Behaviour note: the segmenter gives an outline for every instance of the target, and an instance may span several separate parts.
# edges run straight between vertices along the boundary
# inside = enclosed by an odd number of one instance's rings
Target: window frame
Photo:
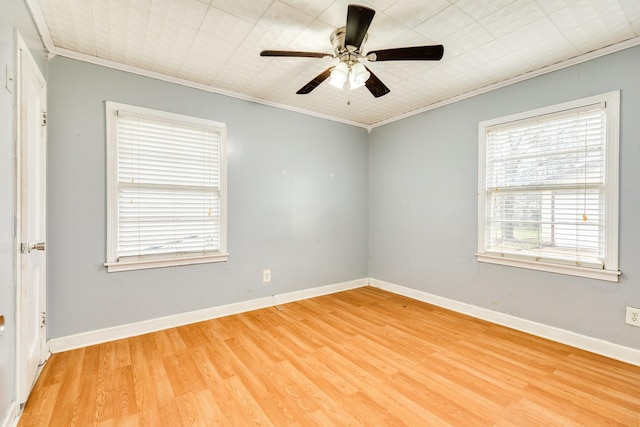
[[[484,121],[479,122],[478,181],[478,235],[476,259],[480,262],[516,267],[576,276],[614,282],[618,282],[620,273],[618,269],[619,175],[619,132],[620,110],[620,90],[602,94]],[[488,129],[501,125],[529,120],[533,122],[539,117],[601,103],[605,104],[606,124],[604,193],[605,215],[605,251],[603,268],[593,268],[573,265],[562,262],[537,261],[534,257],[520,256],[508,254],[498,254],[487,251],[486,244],[487,217],[486,157],[487,146],[486,137]]]
[[[107,230],[106,243],[107,260],[104,264],[108,272],[113,272],[219,262],[224,262],[228,260],[227,243],[227,125],[220,122],[147,108],[108,101],[105,101],[106,121],[107,163],[106,184]],[[168,120],[189,125],[209,127],[219,133],[220,174],[220,250],[203,253],[176,253],[128,257],[118,260],[118,127],[117,111],[147,116],[163,120]]]

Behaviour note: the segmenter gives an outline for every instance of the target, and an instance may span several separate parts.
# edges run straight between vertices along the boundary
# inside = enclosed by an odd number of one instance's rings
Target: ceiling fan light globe
[[[364,81],[356,81],[356,80],[353,73],[350,73],[349,78],[349,88],[350,90],[357,89],[363,86],[364,86]]]
[[[354,80],[356,84],[364,85],[367,80],[369,79],[370,75],[371,74],[367,71],[363,72],[365,73],[359,73],[361,74],[354,75]]]
[[[351,66],[349,74],[349,89],[356,89],[363,86],[368,79],[371,75],[364,65],[360,63],[356,63]]]
[[[354,85],[358,85],[358,87],[362,86],[369,78],[371,74],[362,63],[358,63],[352,66],[351,74],[352,80]]]
[[[329,83],[333,86],[342,89],[344,85],[347,80],[349,71],[347,65],[341,61],[331,72],[331,77]]]
[[[330,84],[335,87],[341,89],[343,88],[346,81],[346,77],[343,73],[339,72],[335,72],[335,70],[331,73],[331,77],[329,81]]]

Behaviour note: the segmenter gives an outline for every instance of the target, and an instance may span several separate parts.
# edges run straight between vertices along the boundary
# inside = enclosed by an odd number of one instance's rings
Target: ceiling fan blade
[[[364,67],[370,72],[370,76],[365,83],[365,85],[372,95],[377,98],[385,95],[391,91],[368,67]]]
[[[368,52],[366,56],[369,61],[409,60],[439,60],[443,57],[444,51],[444,47],[441,45],[434,45],[430,46],[421,46],[387,49]]]
[[[299,51],[292,51],[270,50],[265,50],[261,51],[260,56],[267,57],[303,57],[316,58],[333,57],[333,55],[328,53],[311,52]]]
[[[317,87],[329,77],[334,67],[334,65],[325,70],[296,92],[298,94],[308,94]]]
[[[349,45],[357,47],[359,49],[367,33],[368,29],[375,14],[374,10],[367,7],[356,5],[349,5],[348,8],[345,35],[345,46]]]

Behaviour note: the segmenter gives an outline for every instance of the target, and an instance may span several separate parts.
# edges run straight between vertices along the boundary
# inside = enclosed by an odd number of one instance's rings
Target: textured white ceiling
[[[603,48],[640,37],[640,0],[363,0],[357,1],[335,0],[39,0],[32,7],[40,7],[45,36],[53,42],[53,53],[65,54],[78,53],[80,58],[105,60],[186,80],[230,93],[367,126],[386,121],[466,93]],[[329,58],[267,58],[258,56],[262,49],[333,52],[329,37],[335,28],[345,25],[347,6],[352,2],[376,9],[364,51],[418,45],[443,44],[446,52],[440,62],[403,61],[370,63],[366,64],[392,91],[386,96],[375,98],[364,87],[350,92],[337,90],[326,82],[307,95],[295,95],[297,90],[337,60]]]

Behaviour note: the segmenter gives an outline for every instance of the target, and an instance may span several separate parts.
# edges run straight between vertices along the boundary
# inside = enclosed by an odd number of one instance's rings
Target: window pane
[[[118,165],[117,169],[118,189],[118,228],[117,251],[118,257],[136,257],[163,254],[202,254],[221,250],[221,157],[220,134],[217,129],[199,124],[128,112],[118,113]]]
[[[486,246],[488,251],[525,255],[537,258],[557,258],[565,260],[573,260],[579,263],[601,264],[604,257],[603,209],[604,191],[599,188],[585,191],[555,190],[500,192],[490,193],[487,203],[488,215]]]
[[[487,132],[487,187],[497,187],[591,183],[601,183],[604,179],[604,152],[605,118],[604,111],[593,111],[535,123],[530,127],[523,125],[513,128]]]
[[[220,202],[218,194],[184,190],[167,190],[136,188],[120,190],[119,205],[119,244],[118,251],[121,256],[127,256],[192,252],[216,251],[220,249]]]
[[[160,123],[151,123],[139,118],[124,117],[119,119],[118,146],[118,176],[119,182],[209,186],[218,188],[220,184],[219,164],[220,160],[218,133],[211,130],[182,128],[175,125],[170,126]],[[157,126],[162,128],[162,133],[156,131]]]
[[[555,260],[583,265],[603,265],[605,255],[604,216],[605,153],[606,117],[604,109],[599,107],[588,111],[574,112],[521,121],[515,124],[489,130],[486,134],[486,217],[485,250],[492,252],[529,257],[540,260]]]

